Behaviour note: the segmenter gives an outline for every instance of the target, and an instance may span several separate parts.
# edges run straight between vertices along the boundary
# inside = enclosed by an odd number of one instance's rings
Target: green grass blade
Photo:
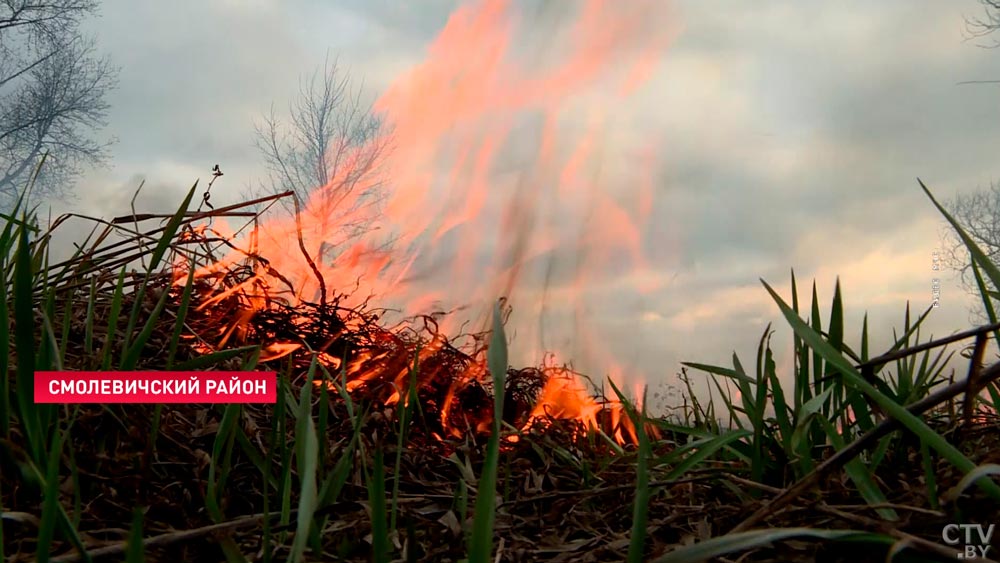
[[[822,333],[822,325],[816,283],[814,279],[812,287],[812,298],[810,322],[812,329],[817,333]],[[813,349],[812,359],[813,363],[813,372],[814,384],[817,392],[823,389],[824,385],[822,378],[824,372],[824,368],[822,355]]]
[[[387,510],[385,496],[385,474],[382,448],[375,447],[373,470],[369,480],[368,487],[372,516],[372,543],[374,563],[387,563],[391,560],[389,554],[390,546],[387,527]]]
[[[317,505],[317,481],[319,444],[312,415],[311,401],[312,387],[311,383],[316,370],[316,360],[314,356],[304,385],[302,387],[297,415],[296,438],[296,449],[300,487],[300,492],[295,535],[289,560],[295,563],[303,561],[304,554]]]
[[[492,562],[493,533],[495,517],[496,485],[498,467],[499,447],[505,385],[508,362],[507,345],[502,320],[500,307],[498,303],[494,307],[492,332],[487,357],[488,366],[494,381],[494,412],[492,430],[487,446],[487,452],[476,497],[473,526],[469,549],[469,563],[488,563]]]
[[[213,352],[209,354],[201,355],[195,357],[174,367],[173,370],[182,371],[199,370],[240,356],[244,354],[251,353],[259,350],[259,346],[254,345],[250,345]]]
[[[764,417],[767,404],[768,391],[767,387],[768,379],[766,375],[766,358],[765,349],[769,350],[769,338],[772,330],[769,323],[759,342],[757,354],[757,378],[754,399],[756,404],[751,416],[751,423],[754,434],[752,445],[751,479],[758,482],[762,480],[765,468],[764,449],[764,442],[765,422]]]
[[[644,559],[644,546],[647,531],[648,511],[651,495],[649,484],[648,460],[651,453],[651,446],[645,427],[645,407],[646,401],[644,396],[642,413],[634,413],[633,423],[636,429],[636,433],[639,443],[636,464],[636,489],[633,507],[633,522],[631,530],[628,557],[629,563],[641,563]]]
[[[226,461],[233,447],[236,427],[240,416],[241,404],[226,404],[213,445],[212,457],[209,466],[208,481],[206,495],[206,509],[212,519],[217,523],[222,521],[224,517],[219,500],[218,490],[224,489],[224,482],[227,478],[228,468]]]
[[[853,458],[845,464],[845,471],[857,488],[860,495],[869,505],[882,506],[875,511],[884,519],[890,521],[899,521],[899,515],[894,509],[886,507],[888,500],[873,479],[872,473],[859,458]],[[824,418],[819,419],[830,441],[836,450],[842,450],[846,445],[842,437],[835,426],[828,420]]]
[[[803,344],[800,337],[793,330],[794,379],[793,388],[795,393],[793,412],[801,407],[801,405],[811,397],[811,385],[809,375],[809,366],[808,362],[807,349]],[[793,268],[791,271],[791,281],[792,303],[793,309],[798,316],[800,311],[796,280]]]
[[[132,527],[130,531],[126,552],[126,563],[144,563],[143,524],[143,512],[140,507],[136,507],[133,518]]]
[[[37,563],[45,563],[49,561],[52,549],[51,545],[54,538],[54,534],[58,514],[62,508],[59,502],[59,480],[60,457],[63,445],[63,435],[57,431],[53,437],[53,442],[47,466],[43,495],[43,501],[42,514],[37,541]]]
[[[44,466],[44,432],[39,414],[40,409],[36,408],[33,395],[34,373],[36,361],[33,275],[27,229],[20,229],[18,233],[17,251],[15,257],[13,286],[14,316],[16,328],[14,336],[17,358],[16,376],[18,413],[22,427],[27,439],[29,448],[36,462]]]
[[[792,420],[790,414],[794,412],[788,404],[780,381],[776,372],[776,367],[771,350],[769,347],[766,353],[766,364],[767,368],[766,373],[769,379],[772,396],[772,405],[775,412],[775,418],[781,438],[782,446],[786,451],[789,449],[789,443],[793,428]]]
[[[138,286],[132,310],[127,325],[124,344],[128,348],[140,314],[142,310],[146,290],[152,275],[156,272],[160,262],[173,242],[178,229],[185,218],[188,208],[196,190],[198,182],[196,181],[186,196],[181,205],[167,223],[160,235],[160,238],[150,257],[150,262],[147,267],[144,283]]]
[[[937,476],[934,465],[934,461],[926,442],[921,442],[920,449],[922,466],[927,489],[927,496],[930,506],[934,510],[939,510],[940,506],[938,491]]]
[[[983,301],[984,309],[986,310],[988,318],[990,324],[996,324],[999,320],[992,300],[988,297],[991,292],[987,288],[985,281],[979,268],[974,260],[971,265],[978,288]],[[1000,343],[1000,330],[994,330],[993,334],[996,341]]]
[[[5,438],[10,439],[10,423],[14,413],[11,408],[11,394],[9,384],[9,374],[11,357],[10,338],[10,315],[8,305],[9,296],[7,283],[5,279],[0,281],[0,434]],[[6,273],[5,256],[0,255],[0,272]]]
[[[751,385],[757,383],[751,378],[744,373],[732,369],[693,362],[680,362],[684,366],[703,371],[712,374],[730,378],[736,381]]]
[[[120,313],[124,296],[124,286],[126,274],[126,270],[123,266],[119,273],[115,290],[113,294],[108,317],[107,332],[106,339],[102,348],[102,356],[101,369],[105,371],[110,370],[112,359],[112,352],[116,336]]]
[[[918,183],[933,204],[952,226],[965,244],[969,251],[973,260],[986,274],[994,288],[1000,288],[1000,270],[979,247],[973,239],[949,212],[936,200],[927,186],[918,178]]]
[[[120,364],[119,369],[123,371],[130,371],[134,369],[139,360],[144,348],[157,325],[157,322],[165,307],[170,296],[169,291],[163,291],[157,303],[140,333],[130,345],[123,358]]]
[[[84,320],[83,335],[83,352],[89,356],[94,353],[94,308],[97,303],[97,278],[95,277],[90,279],[90,297],[87,301],[87,316]]]
[[[639,442],[636,463],[636,476],[635,495],[633,503],[633,517],[627,561],[631,563],[641,563],[644,559],[644,546],[647,533],[648,508],[651,495],[649,484],[649,471],[648,467],[651,450],[650,442],[646,432],[645,395],[642,399],[642,411],[638,412],[633,404],[631,404],[613,381],[609,379],[608,381],[633,424]]]
[[[833,390],[832,388],[827,388],[804,403],[796,416],[796,425],[791,437],[790,443],[791,449],[790,454],[800,465],[804,474],[813,470],[814,466],[812,454],[813,447],[812,436],[813,421],[823,412]]]
[[[828,344],[824,339],[793,312],[784,301],[765,281],[760,280],[771,295],[792,327],[811,348],[836,367],[848,385],[863,392],[882,407],[888,415],[896,419],[954,466],[965,473],[975,470],[975,464],[919,418],[911,413],[903,406],[889,398],[865,380],[845,358]],[[989,480],[979,482],[980,486],[995,499],[1000,500],[1000,486]]]
[[[358,425],[349,444],[341,453],[341,455],[333,469],[327,476],[319,492],[318,496],[321,501],[321,506],[328,506],[336,502],[351,473],[354,456],[359,444],[361,425]]]
[[[944,499],[949,502],[953,502],[973,484],[982,479],[994,476],[1000,476],[1000,464],[984,464],[967,473],[960,481],[960,482],[944,494]]]
[[[198,181],[196,180],[177,211],[168,222],[161,234],[158,243],[150,257],[150,262],[147,268],[148,272],[156,272],[160,262],[174,240],[177,231],[184,219],[198,185]]]
[[[685,457],[666,475],[665,479],[670,480],[679,478],[734,442],[754,435],[748,430],[736,430],[720,435],[709,435],[679,448],[663,459],[662,463],[673,463],[675,458],[680,454],[693,450],[693,452]]]

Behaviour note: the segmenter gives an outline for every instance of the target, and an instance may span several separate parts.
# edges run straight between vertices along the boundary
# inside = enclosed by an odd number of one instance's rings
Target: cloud
[[[711,293],[707,295],[701,295],[695,303],[687,306],[677,313],[666,318],[670,328],[680,331],[691,330],[709,323],[722,324],[735,315],[744,315],[748,314],[761,315],[769,308],[768,296],[757,286],[729,288]]]

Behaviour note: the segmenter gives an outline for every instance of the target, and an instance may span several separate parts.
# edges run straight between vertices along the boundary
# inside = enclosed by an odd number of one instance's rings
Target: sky
[[[815,278],[825,319],[838,275],[844,296],[849,342],[856,344],[863,314],[868,313],[874,351],[887,348],[909,301],[916,313],[930,305],[932,278],[941,277],[940,306],[929,316],[926,335],[941,336],[970,327],[969,298],[952,274],[932,271],[932,254],[939,246],[944,223],[916,182],[919,176],[941,199],[988,186],[995,176],[1000,117],[997,86],[957,83],[1000,78],[1000,50],[985,49],[964,35],[964,18],[979,13],[976,0],[949,2],[887,0],[880,2],[678,2],[654,13],[650,28],[674,35],[648,79],[628,102],[608,109],[614,123],[607,136],[606,184],[628,183],[629,149],[656,138],[653,206],[641,241],[650,266],[665,283],[653,292],[638,292],[626,272],[604,281],[585,307],[587,318],[616,357],[662,396],[676,385],[681,360],[730,366],[733,351],[749,366],[766,325],[774,322],[779,369],[789,372],[791,333],[760,280],[764,279],[789,301],[790,270],[794,269],[803,296]],[[107,0],[87,28],[121,70],[104,135],[116,137],[110,167],[86,172],[72,202],[52,202],[53,215],[66,211],[109,217],[127,213],[136,187],[145,182],[136,204],[139,211],[173,211],[196,178],[206,182],[215,163],[225,172],[211,194],[216,205],[239,201],[247,186],[265,175],[252,143],[254,125],[273,105],[280,111],[296,91],[299,78],[314,71],[330,53],[373,102],[403,73],[424,60],[428,47],[461,1],[319,0],[182,0],[156,3]],[[554,321],[549,342],[586,358],[572,330]],[[527,42],[558,26],[558,13],[526,18]],[[73,239],[83,230],[69,225],[63,238]],[[632,2],[620,1],[615,9],[632,10]],[[514,2],[530,15],[532,6]]]

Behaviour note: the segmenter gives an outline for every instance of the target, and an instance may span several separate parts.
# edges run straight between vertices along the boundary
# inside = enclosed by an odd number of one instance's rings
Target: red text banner
[[[275,372],[165,372],[147,371],[125,372],[41,371],[34,373],[34,403],[275,403],[277,395],[277,378]]]

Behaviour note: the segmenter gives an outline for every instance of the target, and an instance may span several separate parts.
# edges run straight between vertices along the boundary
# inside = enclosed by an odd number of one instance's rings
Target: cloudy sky
[[[887,346],[893,327],[900,327],[907,300],[921,312],[931,301],[932,254],[939,243],[943,223],[915,180],[920,177],[942,198],[989,185],[996,174],[996,150],[1000,143],[1000,91],[993,85],[957,85],[962,81],[1000,78],[1000,50],[983,49],[963,36],[964,18],[979,13],[977,2],[886,1],[878,2],[680,2],[657,12],[653,27],[675,35],[648,79],[624,107],[615,108],[615,139],[656,139],[654,208],[642,240],[650,264],[668,283],[654,292],[639,292],[627,284],[605,284],[599,297],[586,304],[587,317],[621,361],[656,387],[673,381],[681,360],[728,364],[733,349],[751,366],[756,343],[768,321],[779,327],[775,342],[780,365],[788,367],[790,334],[758,278],[764,278],[787,297],[791,268],[804,287],[815,277],[824,311],[828,311],[835,278],[840,275],[850,326],[857,330],[867,310],[878,349]],[[187,188],[218,162],[226,174],[212,191],[215,203],[236,202],[246,185],[264,174],[252,144],[253,124],[274,102],[280,110],[295,92],[299,76],[314,71],[328,52],[336,56],[373,101],[402,73],[419,62],[460,1],[339,0],[282,2],[267,0],[181,0],[165,3],[108,0],[88,27],[121,70],[119,87],[111,96],[110,124],[105,133],[117,137],[111,168],[89,172],[79,183],[74,203],[53,203],[54,213],[69,209],[107,217],[126,212],[135,186],[146,181],[138,207],[162,212],[176,207]],[[969,326],[968,298],[951,276],[942,276],[940,307],[932,313],[928,328],[938,337]],[[528,21],[524,37],[544,35],[552,14]],[[571,332],[552,339],[572,348]],[[632,2],[620,1],[615,9],[630,10]],[[612,185],[617,166],[607,162]]]

